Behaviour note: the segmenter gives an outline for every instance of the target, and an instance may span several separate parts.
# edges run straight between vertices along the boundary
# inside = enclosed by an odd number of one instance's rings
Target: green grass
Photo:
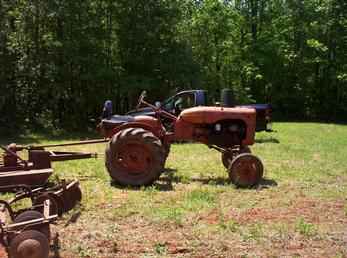
[[[305,222],[306,221],[302,218],[299,218],[296,224],[296,230],[301,234],[306,237],[312,237],[316,235],[317,233],[317,229],[316,229],[314,224]]]
[[[263,161],[265,169],[265,179],[259,187],[254,189],[239,189],[229,183],[227,174],[220,160],[220,153],[200,144],[174,144],[166,164],[167,170],[153,186],[138,189],[117,187],[110,184],[110,179],[104,167],[103,157],[96,159],[54,163],[55,177],[64,178],[76,178],[80,180],[83,193],[83,199],[81,207],[64,216],[63,220],[57,226],[61,236],[62,253],[79,257],[241,257],[293,257],[297,256],[320,257],[346,257],[347,253],[345,240],[347,224],[347,126],[342,125],[311,123],[275,123],[274,128],[277,132],[257,134],[256,143],[251,149]],[[80,140],[72,136],[48,138],[40,134],[20,138],[23,143],[53,143]],[[104,153],[104,144],[94,144],[60,149]],[[76,222],[65,225],[79,210],[81,213]],[[7,139],[0,139],[1,143],[8,143]]]

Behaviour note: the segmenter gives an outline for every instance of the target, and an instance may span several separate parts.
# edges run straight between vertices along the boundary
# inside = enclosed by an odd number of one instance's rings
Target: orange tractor
[[[103,136],[110,139],[106,149],[105,165],[112,179],[122,185],[139,186],[152,184],[161,174],[164,170],[165,162],[170,150],[170,143],[177,141],[190,141],[203,143],[221,152],[223,164],[228,171],[230,180],[236,185],[242,187],[250,187],[259,183],[263,175],[263,165],[260,159],[251,153],[248,146],[254,143],[256,120],[256,110],[247,108],[212,107],[195,107],[186,109],[177,117],[149,103],[144,100],[146,94],[144,91],[139,98],[137,108],[144,104],[153,109],[156,114],[156,117],[144,116],[122,116],[112,115],[112,101],[105,101],[102,120],[98,127]],[[173,123],[173,131],[167,132],[162,123],[162,118],[171,119]]]

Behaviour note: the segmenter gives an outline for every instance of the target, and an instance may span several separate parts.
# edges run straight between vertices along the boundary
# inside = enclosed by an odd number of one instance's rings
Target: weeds
[[[296,224],[295,228],[297,232],[298,232],[302,235],[306,237],[312,237],[316,235],[317,234],[317,230],[314,224],[308,223],[302,218],[300,218],[296,223]]]
[[[227,221],[220,221],[219,224],[218,224],[221,229],[226,231],[235,233],[239,231],[240,230],[240,226],[239,223],[235,222],[235,221],[231,219]]]
[[[262,238],[264,234],[263,231],[263,226],[261,224],[257,223],[250,226],[249,225],[248,231],[247,233],[243,235],[244,240],[246,241],[253,240],[257,242],[259,242],[261,238]]]
[[[162,255],[167,253],[167,244],[165,243],[155,243],[154,247],[156,255],[157,254]]]
[[[183,221],[183,218],[184,210],[181,208],[166,206],[162,206],[164,207],[155,208],[153,211],[153,215],[154,219],[159,219],[159,221],[166,221],[173,222],[178,225],[182,225]]]

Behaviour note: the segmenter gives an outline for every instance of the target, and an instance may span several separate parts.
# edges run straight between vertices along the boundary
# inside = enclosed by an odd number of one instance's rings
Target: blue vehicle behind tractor
[[[186,90],[178,93],[170,97],[162,102],[157,101],[156,106],[161,108],[166,111],[176,116],[177,116],[184,110],[188,108],[199,106],[207,106],[210,104],[207,95],[207,91],[203,90]],[[215,105],[219,105],[227,107],[237,107],[252,108],[256,110],[256,131],[258,132],[263,131],[272,132],[272,108],[271,104],[258,104],[236,105],[233,96],[232,92],[228,89],[223,89],[221,95],[221,103],[215,103]],[[133,116],[145,115],[154,117],[155,113],[152,109],[148,107],[144,107],[136,110],[129,111],[126,115]],[[169,124],[164,121],[165,126],[170,128]]]

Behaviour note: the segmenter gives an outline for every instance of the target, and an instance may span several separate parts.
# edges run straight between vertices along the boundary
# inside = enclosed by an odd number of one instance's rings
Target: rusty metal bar
[[[104,138],[102,139],[88,140],[76,142],[67,143],[57,144],[40,145],[26,146],[20,146],[20,148],[27,149],[38,149],[54,147],[72,146],[80,145],[93,144],[107,142],[110,140]]]
[[[14,223],[14,224],[7,225],[3,227],[4,229],[9,231],[14,230],[18,230],[18,228],[23,228],[30,226],[41,225],[44,223],[48,223],[52,221],[57,219],[58,217],[58,215],[53,215],[46,218],[42,218],[34,219],[31,220],[18,223]]]
[[[146,105],[153,109],[153,110],[158,112],[162,115],[174,121],[178,120],[176,119],[178,118],[174,115],[153,105],[143,100],[141,102]]]
[[[60,161],[73,160],[82,159],[93,158],[97,158],[97,153],[90,153],[72,152],[67,152],[53,151],[49,151],[50,155],[50,160],[53,161]]]

